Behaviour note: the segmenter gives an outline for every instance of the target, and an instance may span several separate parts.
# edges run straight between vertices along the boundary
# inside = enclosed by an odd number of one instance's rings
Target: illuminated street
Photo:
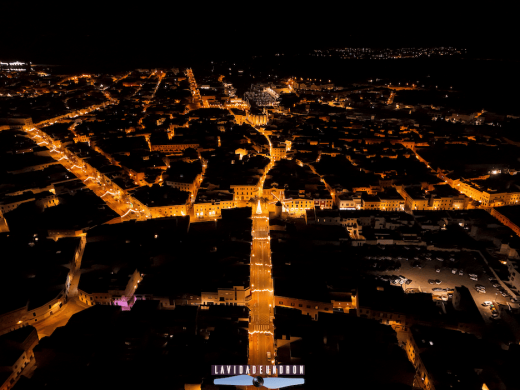
[[[41,321],[32,325],[37,329],[39,339],[44,337],[49,336],[59,327],[65,326],[71,317],[75,314],[89,307],[74,297],[73,299],[69,299],[67,303],[58,311],[54,314],[47,318]]]
[[[138,7],[85,7],[57,12],[48,5],[11,12],[11,2],[3,14],[5,50],[0,53],[0,290],[0,390],[162,390],[322,390],[327,389],[450,390],[520,390],[516,373],[520,354],[520,112],[516,99],[519,82],[514,22],[508,31],[498,29],[504,19],[487,12],[461,13],[382,12],[379,21],[373,7],[361,13],[349,5],[306,7],[228,7],[219,3],[184,9],[184,3]],[[294,22],[307,27],[302,33]]]
[[[265,205],[261,207],[261,201],[259,201],[257,207],[253,207],[253,229],[252,233],[253,239],[251,255],[251,274],[250,278],[252,294],[252,298],[248,305],[250,309],[249,338],[249,365],[259,365],[274,364],[274,304],[273,283],[271,273],[271,257],[269,227],[269,215]]]
[[[60,146],[53,146],[50,137],[40,129],[28,129],[27,131],[32,138],[40,145],[46,146],[51,152],[51,156],[73,174],[84,182],[84,184],[103,200],[110,208],[121,216],[120,221],[134,219],[138,217],[143,213],[133,207],[133,203],[130,197],[124,195],[121,191],[113,189],[111,185],[106,185],[102,182],[105,180],[100,176],[93,173],[88,170],[82,160],[77,157],[72,153],[68,151],[64,152]]]

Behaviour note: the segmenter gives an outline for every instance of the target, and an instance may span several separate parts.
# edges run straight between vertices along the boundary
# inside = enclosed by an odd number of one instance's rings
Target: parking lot
[[[376,256],[367,256],[366,258],[369,262],[374,274],[379,275],[385,279],[392,275],[397,276],[403,276],[412,281],[402,285],[404,289],[414,289],[433,294],[435,299],[450,300],[448,289],[452,289],[458,286],[464,286],[469,289],[485,321],[490,324],[491,309],[481,305],[486,301],[506,305],[511,302],[511,297],[501,295],[503,290],[500,286],[494,287],[498,282],[491,282],[489,279],[492,275],[479,254],[475,252],[450,252],[428,251],[424,249],[417,250],[414,246],[406,250],[400,249],[399,255],[379,250]],[[485,287],[485,292],[477,292],[476,285]],[[470,279],[469,273],[477,275],[477,281]],[[432,289],[442,289],[446,291],[436,291]],[[439,284],[430,281],[440,280]],[[443,261],[437,260],[437,258],[443,259]],[[462,271],[463,275],[458,274]]]

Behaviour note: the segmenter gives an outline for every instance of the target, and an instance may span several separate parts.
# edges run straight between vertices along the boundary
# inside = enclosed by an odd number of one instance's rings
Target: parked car
[[[437,292],[441,292],[444,290],[441,288],[433,288],[432,291]]]
[[[428,283],[431,284],[435,284],[435,281],[433,280],[428,280]]]
[[[453,262],[456,260],[453,258],[448,259]]]
[[[437,273],[440,273],[441,270],[438,268],[436,270]]]
[[[500,287],[500,284],[496,283],[492,285],[493,287],[498,288]]]
[[[411,284],[412,280],[408,279],[409,280],[406,280],[405,284],[407,285]]]
[[[444,260],[444,259],[440,257],[436,257],[436,260],[443,262]]]
[[[435,283],[438,284],[436,285],[441,284],[441,280],[437,279],[436,278]]]
[[[452,270],[452,274],[456,274],[457,273],[457,269],[455,268],[453,269]]]
[[[488,306],[492,305],[492,302],[490,301],[484,301],[483,304],[484,306]]]
[[[463,270],[459,270],[459,276],[463,276],[464,273]]]

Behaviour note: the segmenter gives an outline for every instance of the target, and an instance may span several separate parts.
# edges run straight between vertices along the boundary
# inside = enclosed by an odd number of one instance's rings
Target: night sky
[[[518,57],[515,40],[516,36],[512,9],[507,9],[445,6],[437,2],[408,7],[390,3],[382,8],[378,2],[362,3],[339,2],[295,3],[280,2],[268,3],[241,2],[231,6],[216,2],[208,6],[207,2],[191,3],[171,2],[166,5],[157,5],[150,2],[141,2],[137,7],[130,2],[114,4],[88,2],[83,10],[79,9],[82,3],[69,3],[69,8],[59,8],[43,3],[35,5],[20,2],[2,7],[2,38],[0,42],[0,60],[20,59],[45,64],[76,64],[89,63],[168,66],[191,56],[194,60],[282,50],[286,51],[335,46],[400,47],[456,46],[470,48],[475,55],[498,57]]]

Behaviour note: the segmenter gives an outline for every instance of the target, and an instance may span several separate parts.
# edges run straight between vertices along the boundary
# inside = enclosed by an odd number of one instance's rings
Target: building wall
[[[65,295],[62,294],[58,297],[53,299],[40,307],[31,310],[27,310],[27,306],[0,315],[0,334],[4,334],[8,332],[22,327],[28,325],[32,325],[51,316],[61,309],[66,301]]]
[[[99,305],[115,305],[127,307],[132,307],[134,296],[139,284],[143,278],[141,273],[136,269],[130,277],[124,291],[120,291],[114,290],[102,292],[93,292],[91,293],[78,289],[78,297],[80,301],[90,306]]]
[[[166,184],[169,186],[180,189],[182,191],[190,192],[191,194],[195,194],[196,191],[200,182],[201,182],[202,175],[199,174],[194,180],[193,182],[179,182],[166,180]]]
[[[234,194],[234,200],[248,200],[257,196],[258,196],[259,192],[258,186],[254,185],[254,186],[249,185],[243,186],[245,185],[232,185],[230,187]]]
[[[318,208],[325,209],[332,209],[333,203],[333,202],[332,198],[328,199],[314,199],[314,206]]]
[[[413,336],[409,330],[408,335],[405,345],[405,350],[410,361],[413,365],[416,370],[417,375],[414,380],[414,388],[417,388],[429,390],[435,390],[435,387],[432,382],[427,370],[422,361],[419,353],[419,349],[413,338]]]
[[[301,311],[303,315],[310,315],[314,320],[318,320],[318,312],[328,313],[332,313],[333,309],[342,310],[344,313],[356,307],[356,296],[351,296],[352,302],[344,301],[332,301],[328,303],[287,297],[275,296],[275,306],[285,307],[297,309]]]
[[[75,252],[74,257],[70,264],[71,266],[68,275],[67,279],[66,284],[65,294],[67,298],[73,297],[78,295],[78,286],[80,275],[81,264],[86,244],[86,234],[80,237],[80,242]]]
[[[187,215],[188,211],[187,205],[170,205],[172,206],[152,207],[148,207],[151,214],[151,218],[159,218],[175,216],[182,216]]]
[[[288,211],[289,215],[298,216],[302,216],[306,214],[306,210],[314,209],[314,200],[312,199],[297,198],[287,202],[283,202],[285,206]]]
[[[4,214],[15,209],[20,205],[27,202],[31,202],[35,200],[35,198],[28,198],[30,199],[26,199],[15,202],[9,203],[5,203],[1,205],[0,206],[0,211],[3,215]]]
[[[0,390],[10,390],[14,386],[28,364],[35,359],[33,349],[37,345],[39,340],[38,335],[36,329],[34,329],[29,336],[23,343],[23,351],[21,351],[19,357],[10,368],[11,374],[5,381],[4,383],[0,383]]]
[[[182,151],[189,148],[198,149],[200,145],[198,144],[169,144],[167,145],[151,145],[151,151],[172,152]]]
[[[271,155],[274,161],[276,161],[287,158],[286,157],[286,149],[285,147],[281,148],[277,147],[273,147],[271,150]]]
[[[249,300],[251,296],[250,289],[242,286],[234,286],[233,288],[225,289],[220,289],[216,292],[201,292],[201,299],[202,305],[224,305],[241,306],[245,306]]]
[[[209,203],[198,203],[194,204],[194,213],[195,217],[200,219],[217,217],[221,216],[221,209],[227,209],[236,207],[235,201],[219,201],[221,202]]]
[[[65,289],[62,294],[39,307],[29,311],[27,306],[0,315],[0,335],[27,325],[31,325],[48,317],[60,310],[67,301],[68,297],[73,296],[77,288],[77,284],[79,279],[79,269],[81,265],[81,261],[86,242],[86,237],[82,236],[73,256],[70,262],[70,270],[65,281]]]

